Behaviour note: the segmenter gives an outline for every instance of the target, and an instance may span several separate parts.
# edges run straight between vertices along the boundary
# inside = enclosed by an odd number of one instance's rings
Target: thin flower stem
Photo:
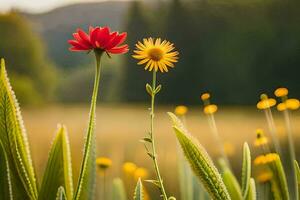
[[[294,144],[292,134],[292,130],[290,118],[290,114],[288,110],[283,110],[284,118],[287,130],[288,143],[290,156],[291,162],[290,160],[292,167],[292,174],[294,185],[295,195],[295,199],[297,200],[299,199],[298,194],[298,187],[296,174],[294,165],[293,164],[296,159],[295,152]]]
[[[268,125],[271,135],[272,140],[274,144],[276,152],[280,155],[282,155],[282,153],[279,141],[277,136],[277,132],[276,129],[275,124],[272,113],[270,108],[266,108],[268,109],[265,109],[265,113]]]
[[[154,111],[155,99],[156,91],[155,93],[156,85],[156,72],[157,71],[153,70],[152,88],[151,99],[151,109],[150,113],[151,121],[150,129],[150,133],[152,148],[152,153],[153,157],[152,158],[155,169],[156,174],[159,184],[162,195],[164,200],[167,200],[168,198],[166,193],[165,190],[161,176],[159,169],[157,158],[156,150],[155,146],[154,127]]]
[[[107,199],[106,198],[106,173],[104,170],[103,175],[103,192],[102,190],[103,194],[102,197],[103,195],[103,200]]]
[[[219,145],[219,150],[221,155],[225,161],[228,167],[230,168],[230,163],[228,158],[225,152],[224,145],[220,137],[219,133],[214,116],[213,114],[209,114],[208,117],[208,121],[211,129],[213,133],[214,138],[217,143],[218,147]]]
[[[91,103],[89,118],[87,134],[86,139],[86,143],[84,149],[84,154],[79,177],[79,181],[78,185],[81,185],[84,180],[84,169],[90,157],[86,155],[86,152],[89,152],[91,147],[90,143],[95,139],[94,128],[95,130],[95,117],[96,105],[98,93],[99,84],[100,80],[101,68],[100,62],[103,52],[95,51],[96,65],[96,69],[95,76],[94,85]],[[79,199],[80,197],[81,187],[79,187],[79,188],[76,192],[75,199]]]

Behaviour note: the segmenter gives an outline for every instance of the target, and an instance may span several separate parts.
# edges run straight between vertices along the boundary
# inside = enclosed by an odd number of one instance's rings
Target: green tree
[[[148,97],[145,91],[145,84],[150,81],[151,76],[150,78],[149,74],[143,71],[144,70],[142,66],[137,66],[136,61],[131,56],[127,56],[127,60],[125,61],[124,72],[123,70],[122,93],[123,99],[126,101],[145,101]],[[145,16],[145,13],[151,12],[151,9],[145,6],[144,7],[142,2],[138,1],[133,1],[129,9],[128,19],[126,23],[126,29],[129,36],[127,42],[132,50],[134,49],[137,41],[141,40],[145,37],[151,37],[151,30],[149,22],[147,16]]]
[[[9,13],[0,15],[0,57],[5,58],[8,72],[11,74],[11,81],[17,95],[21,103],[30,104],[35,103],[39,103],[45,100],[52,100],[56,82],[55,79],[55,69],[46,56],[43,44],[39,36],[32,31],[31,26],[24,17],[20,16],[17,12],[11,12]]]

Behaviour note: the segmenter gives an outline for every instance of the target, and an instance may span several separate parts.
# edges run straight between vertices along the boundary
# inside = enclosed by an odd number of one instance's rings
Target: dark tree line
[[[205,91],[210,91],[213,95],[216,102],[226,104],[252,104],[256,102],[260,93],[265,91],[271,93],[277,86],[287,86],[295,97],[300,97],[300,82],[298,77],[300,70],[300,2],[295,0],[285,1],[276,0],[264,1],[212,1],[208,0],[194,1],[173,0],[169,2],[158,1],[155,5],[150,6],[142,2],[132,2],[127,22],[128,40],[132,50],[136,41],[149,36],[158,36],[172,41],[180,52],[180,60],[175,69],[166,74],[159,75],[159,79],[163,86],[163,91],[159,96],[161,103],[178,103],[195,104],[199,103],[199,95]],[[142,66],[137,66],[135,60],[128,55],[127,58],[123,77],[123,101],[143,101],[148,98],[144,90],[145,83],[150,79],[151,75],[143,70]]]

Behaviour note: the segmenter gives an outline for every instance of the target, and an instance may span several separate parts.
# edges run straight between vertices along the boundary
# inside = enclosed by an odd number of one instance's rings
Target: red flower
[[[76,33],[73,33],[74,40],[68,40],[68,43],[73,46],[68,50],[73,51],[89,51],[94,49],[98,49],[108,52],[106,53],[117,54],[123,54],[129,51],[127,44],[121,45],[125,40],[127,36],[127,35],[126,31],[120,34],[117,32],[110,32],[110,31],[109,27],[95,27],[90,26],[89,30],[89,34],[88,34],[81,29],[78,29]]]

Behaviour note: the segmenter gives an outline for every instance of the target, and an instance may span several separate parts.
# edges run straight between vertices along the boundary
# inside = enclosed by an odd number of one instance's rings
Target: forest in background
[[[197,0],[193,1],[178,0],[156,1],[151,3],[142,1],[89,3],[72,5],[56,9],[47,13],[37,14],[19,13],[15,11],[0,15],[0,57],[5,57],[12,82],[17,94],[22,103],[50,101],[61,102],[86,102],[89,98],[91,91],[78,90],[79,85],[82,88],[91,88],[93,77],[93,63],[89,62],[84,53],[69,53],[67,41],[76,28],[81,27],[87,30],[88,25],[110,25],[113,30],[128,31],[128,43],[132,51],[136,41],[149,36],[166,38],[175,44],[180,53],[179,64],[167,74],[160,74],[159,79],[164,85],[163,91],[159,96],[159,102],[167,104],[171,103],[182,104],[199,104],[199,94],[205,91],[211,91],[215,102],[222,104],[246,105],[256,103],[260,93],[264,91],[270,92],[279,86],[288,87],[299,99],[300,95],[300,84],[298,77],[300,70],[300,2],[296,0],[285,1],[273,0],[231,1],[217,0]],[[104,85],[108,88],[103,88],[103,100],[117,102],[144,102],[148,97],[144,90],[145,84],[151,77],[127,54],[112,60],[105,59]]]

